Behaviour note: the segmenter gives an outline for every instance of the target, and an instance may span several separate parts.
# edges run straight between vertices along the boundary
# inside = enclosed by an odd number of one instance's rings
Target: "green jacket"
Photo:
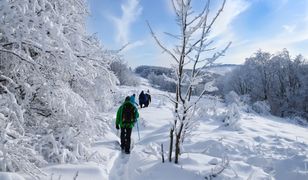
[[[125,101],[119,108],[117,111],[116,120],[116,125],[117,125],[121,128],[133,128],[134,126],[134,122],[136,122],[139,117],[138,109],[129,101]],[[136,120],[128,124],[123,124],[122,113],[124,105],[128,103],[130,103],[134,108],[134,120]]]

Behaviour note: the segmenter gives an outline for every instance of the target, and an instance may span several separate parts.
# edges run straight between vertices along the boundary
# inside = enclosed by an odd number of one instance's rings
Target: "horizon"
[[[245,59],[253,55],[258,50],[269,52],[275,54],[286,48],[292,57],[300,54],[307,58],[307,53],[304,48],[308,46],[308,0],[299,0],[294,3],[294,1],[286,0],[269,1],[265,0],[236,0],[227,2],[223,12],[219,17],[210,35],[214,41],[216,49],[222,49],[228,42],[232,41],[231,45],[224,56],[218,59],[215,63],[230,64],[240,64],[244,63]],[[119,49],[126,44],[130,43],[121,53],[125,62],[133,68],[142,65],[158,66],[169,67],[172,62],[166,53],[162,54],[162,51],[154,41],[146,24],[145,21],[149,21],[154,31],[159,37],[168,47],[172,47],[175,43],[162,34],[165,32],[175,33],[178,29],[175,21],[172,7],[169,0],[146,1],[142,0],[121,0],[117,1],[97,0],[89,0],[90,16],[87,21],[87,28],[90,33],[95,33],[105,48],[110,49]],[[216,13],[217,1],[213,3],[211,14]],[[201,1],[199,0],[193,6],[198,7],[202,5]]]

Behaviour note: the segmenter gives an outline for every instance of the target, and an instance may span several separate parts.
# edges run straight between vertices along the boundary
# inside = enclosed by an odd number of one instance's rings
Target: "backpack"
[[[134,106],[130,103],[126,103],[125,105],[124,103],[122,114],[123,123],[129,124],[130,123],[134,121]]]

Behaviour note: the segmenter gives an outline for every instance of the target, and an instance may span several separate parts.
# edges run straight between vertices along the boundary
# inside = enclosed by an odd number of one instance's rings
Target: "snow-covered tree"
[[[102,119],[99,113],[113,106],[112,91],[117,81],[116,77],[110,69],[110,63],[118,57],[117,52],[104,50],[96,37],[87,35],[86,30],[87,5],[86,0],[27,0],[21,1],[1,0],[0,5],[0,63],[1,79],[6,79],[1,82],[1,107],[2,111],[1,120],[2,125],[1,134],[2,138],[13,138],[6,132],[17,132],[23,141],[14,140],[18,145],[27,147],[31,144],[34,149],[33,154],[39,153],[49,162],[74,162],[78,160],[87,160],[91,155],[87,148],[95,136],[106,131],[102,127],[106,126],[96,119]],[[14,83],[14,88],[7,90],[7,79]],[[10,103],[4,103],[6,98],[12,98],[16,99]],[[20,162],[25,162],[29,160],[29,156],[24,156]],[[10,110],[12,104],[21,110]],[[17,114],[12,118],[8,118],[6,114]],[[4,153],[5,149],[0,149],[0,154]],[[17,152],[14,156],[18,156],[18,151],[11,151],[11,153]],[[1,168],[5,171],[14,169]],[[2,139],[3,142],[11,142]],[[27,138],[29,142],[25,143]],[[2,147],[8,147],[8,144]]]
[[[113,61],[110,66],[111,69],[115,74],[118,77],[120,85],[136,86],[139,85],[139,80],[135,74],[128,66],[128,65],[123,62],[123,60],[119,59],[114,61]]]
[[[171,0],[176,17],[176,21],[179,28],[179,34],[175,34],[167,33],[179,43],[172,50],[165,46],[154,33],[150,25],[149,26],[153,37],[157,43],[171,58],[175,62],[172,66],[176,76],[176,90],[175,97],[169,96],[170,100],[174,103],[174,120],[170,129],[169,161],[172,161],[172,153],[175,152],[175,157],[174,162],[178,164],[180,152],[181,144],[188,133],[185,133],[192,127],[192,116],[194,116],[196,105],[202,96],[207,92],[207,88],[204,88],[199,97],[193,98],[192,95],[194,88],[203,81],[205,74],[205,67],[212,64],[216,59],[223,55],[227,48],[230,46],[230,42],[225,48],[218,52],[212,46],[213,41],[209,39],[209,35],[215,22],[221,13],[225,5],[225,0],[222,3],[221,7],[218,9],[217,14],[211,16],[210,11],[210,0],[204,1],[204,6],[199,13],[193,10],[192,0]],[[190,66],[192,70],[190,73],[183,71],[186,66]]]
[[[27,136],[23,125],[24,121],[23,112],[24,111],[18,103],[15,95],[13,92],[17,85],[13,80],[3,75],[0,75],[0,140],[0,171],[23,171],[35,177],[40,171],[35,164],[44,164],[44,162],[37,154],[33,149],[31,145],[31,141],[28,136]]]
[[[277,54],[272,54],[265,52],[259,51],[251,57],[246,59],[245,63],[229,74],[227,76],[224,90],[227,92],[232,90],[241,95],[248,94],[251,98],[252,103],[259,101],[265,101],[269,103],[272,113],[276,115],[282,116],[299,115],[307,118],[307,87],[307,64],[301,54],[293,58],[290,56],[288,51],[285,49]]]

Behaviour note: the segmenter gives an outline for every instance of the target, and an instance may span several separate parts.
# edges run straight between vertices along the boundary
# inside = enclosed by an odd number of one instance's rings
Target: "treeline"
[[[171,92],[175,92],[176,88],[176,83],[175,81],[176,73],[170,68],[154,66],[148,66],[142,65],[144,66],[140,66],[135,69],[135,73],[139,75],[144,78],[148,79],[152,85],[160,89],[161,90]],[[195,95],[199,95],[203,90],[206,83],[214,80],[215,79],[219,79],[219,77],[223,76],[225,73],[230,71],[236,67],[238,65],[222,64],[224,65],[219,65],[208,67],[201,71],[200,70],[200,74],[202,74],[202,79],[199,79],[201,83],[195,86],[192,92]],[[185,69],[184,72],[188,77],[192,73],[191,69]],[[183,87],[188,86],[185,88],[189,88],[188,87],[189,82],[184,79],[183,82]]]
[[[308,119],[308,65],[303,56],[299,55],[293,58],[290,55],[288,51],[285,48],[283,51],[277,54],[271,54],[267,52],[259,51],[251,57],[247,58],[244,64],[225,76],[225,80],[222,87],[225,95],[228,91],[233,91],[240,95],[249,95],[251,99],[251,102],[263,101],[269,104],[271,109],[272,114],[283,117],[296,115]]]

